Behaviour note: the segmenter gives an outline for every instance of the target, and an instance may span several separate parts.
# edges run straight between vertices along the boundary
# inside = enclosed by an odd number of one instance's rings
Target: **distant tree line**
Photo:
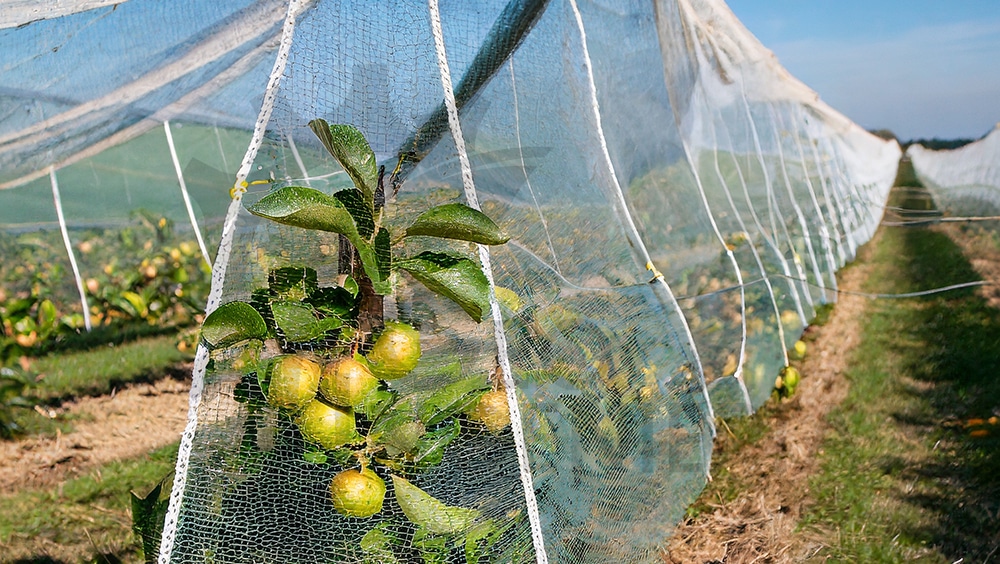
[[[931,150],[950,150],[959,148],[978,140],[973,138],[941,139],[937,138],[927,139],[922,138],[905,141],[899,140],[897,136],[890,130],[886,129],[877,129],[873,130],[869,130],[870,133],[884,139],[890,140],[896,140],[901,146],[904,152],[910,145],[917,144]]]

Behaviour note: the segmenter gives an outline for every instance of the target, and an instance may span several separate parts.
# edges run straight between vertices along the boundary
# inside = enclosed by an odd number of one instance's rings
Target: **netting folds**
[[[364,175],[341,167],[316,136],[316,118],[357,127],[386,169],[372,208],[388,234],[403,233],[421,212],[457,201],[481,210],[511,237],[497,246],[389,234],[383,253],[404,257],[372,324],[352,279],[360,274],[342,231],[302,229],[240,211],[221,300],[254,305],[277,338],[256,357],[243,344],[216,348],[208,365],[182,494],[176,495],[176,534],[163,546],[172,561],[527,561],[594,562],[651,560],[707,476],[714,414],[750,413],[769,396],[791,345],[820,304],[832,300],[836,271],[875,230],[899,154],[897,145],[881,142],[833,112],[779,68],[719,2],[583,3],[572,1],[453,4],[402,3],[389,8],[316,1],[298,14],[264,141],[248,179],[275,179],[251,186],[244,199],[258,211],[288,185],[345,197]],[[290,357],[330,367],[355,353],[362,363],[379,364],[379,332],[399,321],[419,332],[421,359],[406,376],[386,378],[347,414],[355,439],[324,442],[295,402],[276,408],[282,364]],[[429,246],[434,256],[472,256],[487,274],[489,301],[478,323],[463,302],[429,283],[405,263]],[[349,475],[382,504],[345,507],[339,484]],[[513,425],[483,415],[488,391],[506,392]],[[363,313],[332,315],[338,304]]]
[[[918,145],[909,146],[906,154],[912,162],[914,170],[920,183],[929,190],[937,207],[951,216],[1000,216],[1000,129],[999,125],[982,139],[958,149],[947,151],[933,151]]]
[[[39,210],[36,218],[3,220],[6,225],[47,224],[57,175],[68,215],[82,223],[117,212],[87,199],[88,175],[130,193],[139,168],[148,186],[168,185],[173,196],[149,203],[200,230],[206,217],[220,219],[228,186],[235,197],[220,232],[209,230],[208,249],[221,239],[185,432],[159,559],[166,562],[650,562],[708,478],[715,415],[749,414],[770,396],[793,343],[819,307],[835,298],[836,272],[874,232],[897,167],[898,145],[873,137],[827,106],[783,70],[719,0],[515,0],[474,2],[228,1],[161,15],[161,2],[130,0],[115,8],[89,3],[31,24],[27,7],[1,22],[0,44],[11,48],[76,33],[62,48],[8,67],[14,82],[50,85],[46,98],[0,88],[0,189]],[[143,37],[142,46],[117,45],[74,67],[72,51],[96,45],[93,38]]]

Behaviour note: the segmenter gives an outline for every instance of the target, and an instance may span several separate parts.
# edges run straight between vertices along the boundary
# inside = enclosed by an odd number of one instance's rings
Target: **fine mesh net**
[[[76,11],[25,26],[42,46],[54,32],[138,37],[155,22],[168,30],[111,65],[106,52],[87,64],[117,70],[81,90],[89,71],[59,48],[51,62],[13,65],[27,85],[51,82],[53,95],[28,108],[24,92],[2,89],[1,196],[31,203],[32,216],[2,218],[9,230],[127,219],[133,201],[95,206],[84,192],[126,194],[203,233],[215,266],[208,312],[250,308],[230,338],[211,325],[196,359],[190,418],[183,440],[159,560],[167,562],[657,562],[658,552],[708,478],[715,416],[749,414],[768,399],[805,324],[835,296],[836,272],[875,231],[900,157],[898,145],[871,136],[827,106],[785,71],[718,0],[409,2],[217,2],[190,13],[162,14],[156,2],[131,0],[119,6]],[[338,233],[286,225],[251,213],[292,185],[327,195],[354,191],[357,182],[314,134],[316,119],[356,127],[386,170],[371,204],[388,236],[375,259],[356,256]],[[355,354],[378,366],[378,340],[399,322],[418,331],[420,362],[399,374],[378,373],[380,382],[348,415],[355,434],[345,443],[310,432],[301,404],[278,402],[285,359],[327,367]],[[457,202],[481,210],[510,237],[504,244],[404,234],[425,210]],[[406,261],[423,252],[469,260],[484,292],[479,298],[449,297]],[[336,484],[348,471],[386,489],[381,508],[344,508]],[[390,255],[399,267],[377,299],[364,285],[368,261]],[[3,23],[0,45],[27,42],[13,27],[36,18],[25,9]],[[52,218],[52,185],[60,178],[67,218]],[[496,392],[510,421],[491,419],[483,399]],[[235,175],[235,204],[224,214]],[[457,259],[432,258],[434,269]]]
[[[981,139],[958,149],[947,151],[932,151],[920,145],[911,145],[905,154],[911,161],[918,180],[931,194],[937,207],[947,214],[953,216],[991,216],[1000,215],[1000,141],[1000,126]]]

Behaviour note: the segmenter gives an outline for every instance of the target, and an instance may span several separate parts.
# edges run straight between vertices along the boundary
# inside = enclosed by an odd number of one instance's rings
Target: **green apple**
[[[421,355],[419,333],[412,327],[403,323],[390,321],[385,323],[385,329],[376,341],[367,357],[376,376],[386,380],[398,378],[404,376],[415,368]]]
[[[354,407],[361,403],[367,394],[377,387],[379,382],[366,365],[350,357],[344,357],[328,365],[324,369],[319,385],[320,392],[328,401],[339,406]]]
[[[273,360],[267,394],[268,403],[273,407],[292,412],[297,412],[313,400],[317,392],[321,374],[321,366],[313,360],[299,355],[283,355]]]
[[[798,370],[791,366],[789,366],[784,369],[783,374],[784,384],[787,390],[788,396],[793,395],[800,381],[801,376]]]
[[[480,422],[492,433],[496,433],[504,429],[511,424],[511,420],[506,393],[504,390],[493,390],[482,395],[479,400],[474,410],[470,414],[472,419]]]
[[[303,436],[307,441],[317,444],[326,449],[332,450],[353,442],[357,439],[355,416],[352,409],[330,405],[318,399],[312,399],[296,417],[295,422]]]
[[[335,509],[342,515],[359,518],[369,518],[382,510],[386,491],[385,481],[369,468],[361,470],[352,469],[341,472],[332,479],[330,486],[331,497]]]

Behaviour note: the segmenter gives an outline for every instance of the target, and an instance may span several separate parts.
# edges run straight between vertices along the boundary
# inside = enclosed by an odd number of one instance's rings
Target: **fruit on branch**
[[[377,387],[379,382],[366,365],[351,357],[344,357],[325,367],[319,385],[319,389],[322,396],[335,405],[350,407],[354,407],[361,403],[367,394]]]
[[[293,412],[299,411],[315,398],[321,375],[321,366],[316,362],[301,355],[284,355],[279,357],[273,362],[266,396],[269,404],[273,407]]]
[[[330,405],[318,399],[314,399],[308,403],[295,420],[298,427],[304,438],[308,441],[319,445],[326,449],[333,450],[359,439],[356,430],[356,422],[353,410]]]
[[[492,433],[498,433],[510,425],[511,421],[509,407],[505,390],[499,389],[485,393],[481,396],[475,408],[470,415],[472,419],[481,423]]]
[[[798,370],[791,366],[789,366],[784,369],[782,376],[787,393],[789,396],[793,395],[800,381],[801,376]]]
[[[387,321],[384,330],[373,346],[367,357],[371,364],[373,373],[380,378],[387,380],[403,377],[415,368],[421,355],[419,333],[412,327],[404,323]]]
[[[386,490],[386,486],[384,480],[368,467],[362,470],[352,469],[338,473],[332,480],[330,486],[331,498],[335,509],[342,515],[359,518],[368,518],[382,511]]]

